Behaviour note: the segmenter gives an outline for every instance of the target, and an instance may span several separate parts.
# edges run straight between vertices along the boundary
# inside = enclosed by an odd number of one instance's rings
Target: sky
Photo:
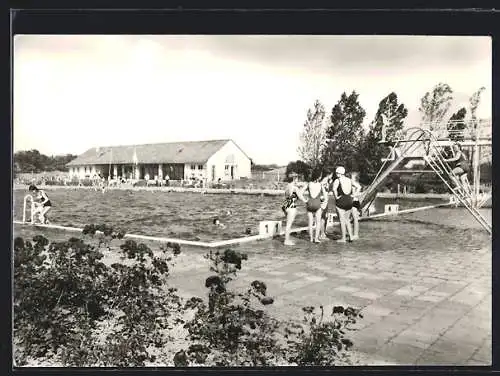
[[[364,127],[372,121],[381,99],[394,91],[409,110],[407,125],[417,125],[420,118],[418,109],[422,96],[440,82],[448,83],[454,91],[455,100],[450,113],[467,104],[470,96],[483,85],[485,89],[478,110],[478,117],[491,118],[492,104],[492,46],[490,37],[474,36],[320,36],[282,35],[278,36],[212,35],[17,35],[14,40],[13,81],[13,133],[14,151],[36,149],[46,155],[79,154],[93,147],[192,140],[232,139],[258,164],[285,164],[298,158],[297,150],[307,111],[317,99],[324,104],[328,115],[343,93],[350,94],[354,89],[359,95],[359,102],[366,112]]]

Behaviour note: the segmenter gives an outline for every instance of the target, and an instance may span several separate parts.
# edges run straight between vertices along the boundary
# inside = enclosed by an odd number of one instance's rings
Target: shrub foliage
[[[346,355],[352,344],[346,333],[361,315],[359,311],[351,307],[334,307],[330,315],[326,315],[323,308],[305,307],[303,321],[279,321],[268,309],[273,307],[274,297],[270,296],[265,282],[257,280],[238,290],[233,283],[247,258],[246,254],[229,249],[211,252],[204,257],[209,261],[211,275],[205,280],[206,298],[193,297],[184,301],[168,283],[169,272],[181,250],[179,245],[170,243],[154,252],[147,245],[130,240],[123,241],[126,232],[104,225],[86,225],[80,239],[74,237],[62,242],[51,242],[40,234],[28,242],[19,237],[14,240],[14,362],[17,366],[37,364],[67,366],[100,366],[129,367],[153,365],[201,366],[333,365],[346,362]]]

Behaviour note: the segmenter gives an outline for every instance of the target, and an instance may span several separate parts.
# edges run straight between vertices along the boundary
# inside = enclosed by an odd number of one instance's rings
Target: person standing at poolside
[[[345,168],[341,166],[336,168],[336,174],[338,178],[334,181],[333,188],[335,199],[336,207],[341,229],[341,239],[337,240],[337,242],[346,243],[346,232],[347,232],[350,240],[353,240],[354,234],[353,236],[352,226],[350,221],[350,217],[352,213],[353,204],[352,191],[352,181],[345,176]]]
[[[285,191],[285,201],[283,202],[282,209],[286,216],[286,221],[285,234],[284,245],[296,245],[290,238],[290,234],[293,223],[296,217],[297,209],[297,202],[299,198],[300,190],[297,185],[298,179],[298,175],[295,173],[290,173],[288,179],[289,181]]]
[[[352,214],[353,222],[353,236],[351,240],[359,239],[359,218],[361,214],[361,208],[359,198],[361,191],[361,186],[359,183],[359,174],[356,172],[352,172],[351,175],[352,190],[353,202]]]
[[[319,180],[321,174],[318,168],[312,172],[311,178],[301,195],[304,202],[306,202],[306,206],[308,217],[308,222],[310,241],[316,243],[321,243],[319,238],[321,230],[321,217],[322,211],[321,207],[322,203],[328,200],[327,192]],[[306,190],[308,193],[309,199],[305,201],[304,196]],[[313,233],[313,223],[315,223],[315,230]]]
[[[47,217],[47,213],[49,212],[52,207],[51,202],[47,195],[43,190],[39,189],[33,184],[29,186],[29,191],[34,193],[36,196],[35,200],[38,200],[37,206],[35,214],[39,214],[41,223],[44,224],[49,224],[49,221]]]
[[[333,187],[333,172],[327,170],[327,175],[322,179],[321,183],[327,193],[328,198],[322,205],[321,227],[320,240],[327,239],[326,233],[326,229],[329,217],[334,212],[335,208],[335,204],[332,187]]]

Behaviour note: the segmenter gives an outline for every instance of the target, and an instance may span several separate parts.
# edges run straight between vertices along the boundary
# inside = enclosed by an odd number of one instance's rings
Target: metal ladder
[[[456,198],[474,217],[490,235],[492,232],[492,227],[473,205],[474,199],[471,194],[471,187],[464,187],[449,165],[444,159],[441,153],[441,150],[438,144],[432,135],[430,135],[429,144],[430,148],[428,153],[424,158],[424,159],[444,183]],[[459,185],[458,187],[453,187],[454,183],[450,182],[452,177],[458,181]]]

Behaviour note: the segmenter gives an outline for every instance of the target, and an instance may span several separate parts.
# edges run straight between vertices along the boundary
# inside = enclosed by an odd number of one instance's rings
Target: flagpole
[[[108,180],[111,180],[111,171],[112,155],[112,150],[111,148],[110,159],[108,173]]]

